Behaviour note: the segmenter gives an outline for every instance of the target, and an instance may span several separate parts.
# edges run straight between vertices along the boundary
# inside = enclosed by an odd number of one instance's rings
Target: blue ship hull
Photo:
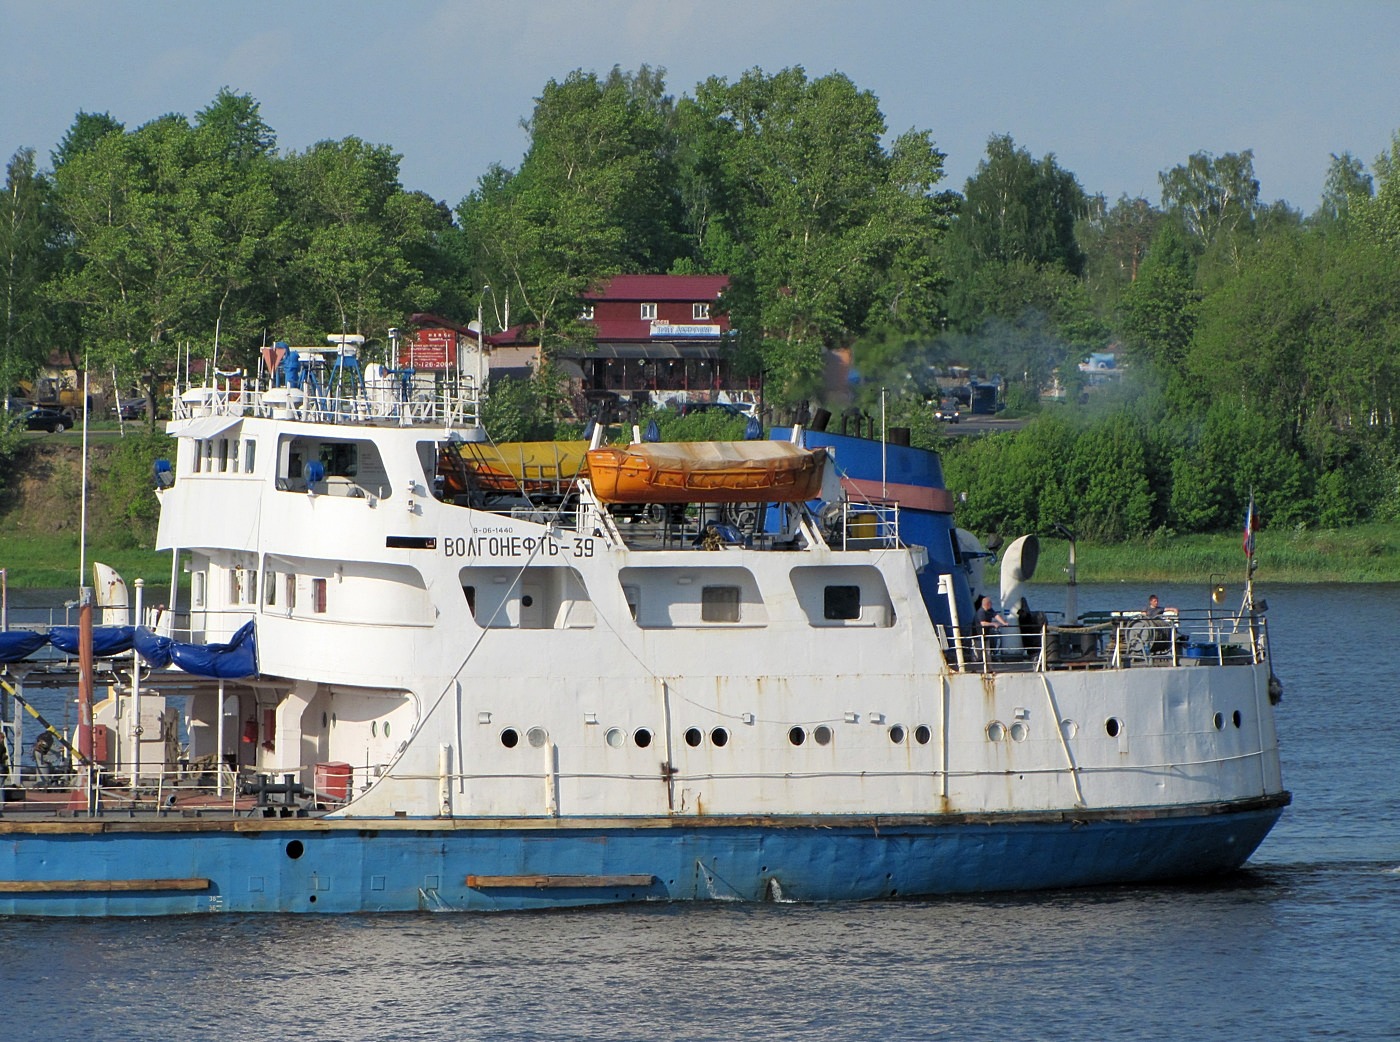
[[[1239,867],[1263,839],[1288,801],[1287,794],[1238,804],[1146,811],[914,819],[812,819],[687,823],[663,819],[634,825],[547,824],[264,820],[153,822],[95,820],[0,824],[0,915],[136,916],[222,912],[353,913],[361,912],[525,910],[654,900],[828,901],[1142,883],[1222,873]]]

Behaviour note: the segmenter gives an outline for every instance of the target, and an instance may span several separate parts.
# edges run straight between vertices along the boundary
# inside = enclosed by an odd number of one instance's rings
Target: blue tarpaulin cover
[[[170,649],[173,642],[169,637],[161,636],[148,627],[138,627],[134,636],[134,647],[143,660],[155,668],[163,668],[169,665],[171,661]]]
[[[172,642],[170,649],[172,661],[185,672],[206,677],[232,679],[257,675],[255,628],[253,621],[249,621],[242,626],[227,644],[194,645]]]
[[[106,657],[130,650],[132,646],[133,627],[129,626],[93,627],[93,652],[95,656]],[[79,636],[80,628],[76,626],[51,627],[48,634],[48,641],[67,654],[78,654]]]
[[[176,642],[145,627],[93,627],[93,650],[96,657],[107,657],[125,652],[135,647],[141,658],[155,668],[163,668],[172,662],[187,673],[205,677],[231,679],[257,675],[255,624],[251,620],[241,627],[228,643],[200,645]],[[0,663],[19,662],[49,643],[69,655],[78,653],[79,628],[74,626],[52,627],[48,632],[18,631],[0,632]]]
[[[0,663],[10,663],[19,662],[48,643],[49,638],[47,633],[26,631],[0,631]]]

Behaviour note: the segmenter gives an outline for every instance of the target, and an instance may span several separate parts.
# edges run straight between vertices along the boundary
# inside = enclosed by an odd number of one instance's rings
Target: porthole
[[[286,844],[286,853],[289,858],[293,860],[299,859],[304,854],[304,846],[302,841],[293,839]]]
[[[377,737],[378,733],[377,721],[372,721],[372,737]]]
[[[987,726],[986,731],[987,737],[990,741],[999,742],[1005,739],[1006,735],[1006,728],[1000,721],[992,721]]]
[[[820,725],[812,730],[812,737],[817,744],[823,746],[829,745],[832,739],[832,733],[831,728],[826,725]]]
[[[328,716],[324,711],[322,714],[322,728],[325,729],[328,724]]]
[[[528,594],[522,596],[521,601],[521,606],[525,608],[529,608],[533,606],[534,601],[532,596]]]
[[[1060,722],[1060,726],[1062,733],[1066,739],[1072,739],[1077,735],[1078,727],[1077,723],[1070,719],[1065,719]]]
[[[1118,737],[1122,730],[1122,725],[1120,720],[1114,717],[1109,717],[1105,723],[1105,731],[1109,737]]]
[[[888,735],[893,744],[899,744],[903,743],[906,734],[905,729],[902,725],[893,725],[888,730]]]
[[[1220,730],[1223,729],[1224,719],[1222,714],[1218,712],[1214,714],[1213,723],[1216,730]]]
[[[700,746],[703,740],[703,735],[700,729],[695,727],[691,727],[686,730],[684,734],[684,739],[687,745],[693,748]]]
[[[387,739],[390,735],[390,724],[387,720],[383,729],[383,736]]]
[[[1240,710],[1235,710],[1232,715],[1232,721],[1235,728],[1240,729],[1242,722],[1242,716]]]
[[[652,734],[650,730],[646,728],[638,728],[634,733],[634,742],[638,748],[648,748],[652,741]]]
[[[507,728],[501,732],[500,739],[503,746],[509,749],[517,746],[519,742],[519,734],[514,728]]]
[[[915,729],[914,734],[914,738],[917,743],[921,745],[927,745],[931,739],[931,729],[926,725],[918,725]]]
[[[624,744],[625,736],[621,730],[617,728],[611,728],[606,732],[605,739],[607,745],[612,748],[619,748]]]
[[[1009,727],[1009,734],[1012,740],[1016,742],[1024,742],[1028,736],[1028,727],[1023,721],[1016,721]]]
[[[726,746],[729,740],[729,732],[723,727],[713,729],[710,736],[713,745],[717,747],[722,747]]]
[[[791,744],[795,746],[800,746],[805,742],[806,734],[803,728],[799,726],[793,726],[788,733],[788,739]]]
[[[548,734],[546,730],[537,726],[529,729],[526,734],[526,738],[530,746],[534,748],[542,748],[546,743],[548,739]]]

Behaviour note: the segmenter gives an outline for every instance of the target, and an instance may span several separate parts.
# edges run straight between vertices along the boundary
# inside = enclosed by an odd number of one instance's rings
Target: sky
[[[1050,152],[1091,194],[1140,196],[1160,205],[1159,175],[1201,150],[1215,155],[1252,149],[1263,201],[1283,200],[1309,214],[1319,203],[1331,154],[1350,152],[1369,166],[1400,128],[1400,2],[1381,0],[1083,0],[959,0],[334,0],[0,0],[0,159],[32,146],[42,168],[79,111],[107,112],[131,129],[172,111],[192,117],[224,87],[255,97],[283,152],[353,135],[400,153],[403,186],[456,206],[493,162],[515,169],[529,142],[521,126],[545,84],[577,70],[665,68],[668,91],[678,98],[712,75],[731,80],[756,67],[769,74],[800,64],[814,78],[837,70],[877,97],[892,136],[909,129],[927,130],[946,158],[944,188],[963,189],[994,134],[1007,134],[1038,158]]]

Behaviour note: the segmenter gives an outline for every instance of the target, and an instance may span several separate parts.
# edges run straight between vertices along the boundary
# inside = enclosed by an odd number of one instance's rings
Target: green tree
[[[733,82],[715,77],[699,85],[694,99],[681,103],[687,183],[681,190],[704,269],[727,268],[734,278],[728,298],[749,359],[767,370],[770,396],[792,402],[815,394],[822,384],[825,349],[846,345],[870,327],[891,322],[905,329],[918,325],[938,273],[931,248],[946,223],[946,200],[932,193],[942,174],[943,157],[926,132],[911,130],[897,137],[887,151],[881,141],[887,129],[876,98],[838,73],[812,80],[797,66],[770,76],[755,68]]]
[[[190,172],[195,165],[192,130],[182,116],[166,116],[129,133],[109,133],[65,161],[55,172],[58,202],[70,234],[75,263],[50,285],[54,301],[82,309],[84,337],[96,365],[113,365],[148,378],[173,364],[175,337],[203,330],[201,316],[210,304],[210,245],[217,239],[216,218],[201,205],[210,185],[206,172]]]
[[[1251,495],[1255,497],[1258,509],[1269,524],[1287,525],[1316,523],[1309,467],[1291,446],[1292,440],[1287,426],[1224,398],[1212,404],[1202,420],[1195,424],[1173,462],[1170,502],[1171,527],[1184,532],[1221,531],[1241,526]]]
[[[1362,198],[1358,192],[1351,199],[1350,213],[1361,231],[1375,242],[1384,243],[1393,248],[1400,243],[1400,130],[1392,135],[1389,151],[1378,155],[1374,164],[1377,188],[1373,198]]]
[[[1199,298],[1195,288],[1195,259],[1178,221],[1170,220],[1163,223],[1142,264],[1138,277],[1123,293],[1119,306],[1119,328],[1123,335],[1128,358],[1134,364],[1151,369],[1165,376],[1178,375],[1182,372],[1194,332]]]
[[[539,327],[541,343],[551,353],[558,342],[587,338],[589,329],[576,321],[577,303],[589,285],[621,271],[657,272],[667,270],[679,249],[679,200],[675,193],[674,140],[671,99],[664,94],[663,71],[643,67],[635,74],[614,69],[606,78],[580,71],[547,83],[525,127],[532,141],[517,173],[494,165],[456,211],[474,252],[473,267],[478,286],[488,284],[508,293],[527,321]]]
[[[350,136],[340,141],[321,141],[303,153],[287,156],[283,172],[291,199],[284,234],[289,244],[288,279],[282,288],[284,334],[295,336],[319,336],[328,330],[373,336],[398,323],[407,306],[427,311],[436,307],[438,294],[413,259],[420,251],[432,249],[433,237],[444,232],[445,213],[424,194],[405,191],[399,181],[399,156],[386,145],[373,145]]]
[[[7,165],[4,196],[0,203],[0,394],[7,394],[17,378],[30,374],[47,353],[52,322],[43,294],[44,283],[58,267],[62,253],[51,203],[49,182],[36,171],[33,149],[20,149]]]
[[[974,439],[954,438],[944,451],[945,485],[959,497],[958,524],[977,531],[1013,535],[1050,532],[1055,524],[1075,524],[1076,512],[1068,479],[1068,466],[1080,430],[1060,413],[1046,412],[1037,416],[1020,431]]]
[[[1186,163],[1159,174],[1164,209],[1178,217],[1186,231],[1198,244],[1201,251],[1221,251],[1232,262],[1237,260],[1241,246],[1252,237],[1259,206],[1259,183],[1254,175],[1252,149],[1237,153],[1227,153],[1217,158],[1205,151],[1194,153]]]
[[[1067,477],[1075,507],[1074,526],[1078,533],[1092,539],[1111,541],[1145,537],[1151,529],[1153,506],[1146,447],[1141,425],[1127,412],[1117,411],[1095,423],[1077,437],[1067,468]]]
[[[1162,213],[1146,200],[1123,195],[1110,209],[1101,195],[1091,199],[1085,216],[1076,227],[1076,236],[1085,255],[1084,277],[1091,296],[1105,313],[1111,313],[1127,287],[1134,283],[1162,220]]]
[[[1082,273],[1085,258],[1075,235],[1076,222],[1088,211],[1088,200],[1073,174],[1061,168],[1052,153],[1036,161],[1026,149],[1017,147],[1009,134],[989,138],[986,158],[980,161],[975,175],[967,181],[962,204],[948,241],[954,257],[962,257],[961,269],[975,269],[984,265],[1020,263],[1058,267],[1074,276]]]
[[[1371,175],[1366,172],[1363,163],[1349,152],[1344,152],[1340,156],[1332,153],[1321,203],[1312,218],[1313,222],[1328,225],[1345,225],[1354,202],[1366,203],[1374,196],[1374,183]]]
[[[70,160],[92,149],[103,138],[111,134],[124,132],[124,125],[107,113],[95,114],[80,111],[56,150],[50,156],[55,171]]]
[[[271,134],[259,118],[255,101],[225,91],[191,124],[181,115],[164,116],[131,132],[83,132],[81,147],[65,141],[65,159],[55,172],[57,200],[71,244],[72,261],[49,285],[53,301],[81,308],[84,345],[101,369],[111,365],[146,382],[149,394],[173,366],[179,339],[207,339],[231,318],[248,335],[260,324],[238,306],[268,265],[258,265],[274,225],[275,205],[270,174]]]
[[[217,218],[212,237],[204,240],[209,256],[210,305],[214,330],[221,341],[222,359],[231,353],[242,355],[235,360],[247,365],[251,346],[259,342],[268,325],[272,298],[270,290],[279,259],[278,206],[275,189],[275,135],[261,118],[259,105],[251,96],[234,94],[226,89],[197,114],[193,133],[192,168],[204,183],[201,206]],[[242,352],[228,352],[229,341],[243,348]],[[204,318],[206,330],[211,317],[206,311]]]

